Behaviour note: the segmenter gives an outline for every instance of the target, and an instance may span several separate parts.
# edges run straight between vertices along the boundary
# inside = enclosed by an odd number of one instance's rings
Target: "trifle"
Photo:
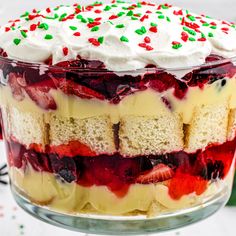
[[[234,156],[236,143],[236,69],[234,56],[236,56],[236,26],[230,22],[218,20],[167,4],[160,5],[148,2],[127,3],[120,1],[114,1],[109,4],[95,3],[87,6],[75,5],[62,5],[40,11],[35,9],[21,15],[19,19],[12,20],[0,29],[0,63],[1,75],[0,98],[3,135],[6,145],[12,190],[18,203],[28,211],[42,219],[58,224],[92,232],[111,232],[116,226],[104,228],[98,222],[102,220],[103,226],[111,222],[119,221],[121,232],[133,232],[141,228],[147,231],[154,231],[175,227],[195,221],[210,215],[226,202],[230,194],[234,169]]]

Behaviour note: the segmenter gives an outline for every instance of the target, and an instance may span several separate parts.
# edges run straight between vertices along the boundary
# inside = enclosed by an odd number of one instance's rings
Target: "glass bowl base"
[[[155,233],[171,230],[186,226],[204,219],[212,215],[213,214],[226,204],[230,196],[228,188],[215,195],[214,198],[209,199],[208,201],[201,205],[186,209],[176,211],[173,213],[168,213],[160,215],[154,218],[147,218],[143,216],[126,216],[122,217],[112,216],[105,216],[86,214],[70,215],[56,212],[34,204],[24,197],[19,194],[17,189],[12,186],[13,195],[18,205],[31,215],[38,219],[50,224],[70,230],[91,234],[121,235],[135,235]]]

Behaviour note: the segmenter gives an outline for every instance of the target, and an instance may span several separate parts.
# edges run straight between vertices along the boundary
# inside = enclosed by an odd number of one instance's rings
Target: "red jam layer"
[[[136,92],[145,90],[151,88],[159,92],[163,92],[173,87],[173,94],[179,99],[184,99],[189,87],[198,87],[203,88],[205,84],[210,84],[218,80],[222,81],[221,86],[225,86],[226,82],[225,77],[232,78],[236,73],[236,67],[229,61],[217,65],[203,66],[188,73],[182,79],[178,79],[173,75],[164,70],[155,68],[151,66],[145,68],[141,75],[118,75],[105,69],[103,64],[98,61],[88,61],[81,59],[77,60],[58,63],[57,68],[51,67],[40,69],[39,66],[32,67],[14,63],[14,65],[9,62],[0,61],[0,68],[6,81],[2,80],[0,85],[8,84],[11,88],[13,97],[20,101],[24,99],[26,94],[40,107],[47,110],[57,110],[57,105],[53,98],[49,93],[50,89],[57,89],[68,95],[74,95],[83,98],[89,99],[94,98],[102,100],[108,100],[112,103],[116,104],[120,102],[124,97]],[[222,59],[217,56],[211,56],[207,58],[207,62],[216,61]],[[162,101],[168,105],[168,101]]]
[[[30,164],[35,171],[54,173],[57,178],[67,183],[75,182],[82,186],[106,186],[119,197],[125,196],[131,184],[139,183],[140,184],[148,184],[160,182],[167,180],[170,196],[174,199],[179,199],[184,195],[189,194],[194,192],[199,195],[205,191],[207,186],[208,181],[213,181],[219,179],[224,179],[230,169],[234,156],[236,144],[236,139],[220,145],[210,145],[204,151],[199,150],[195,153],[190,154],[182,151],[158,156],[143,156],[132,158],[125,158],[118,154],[110,155],[90,156],[85,157],[77,155],[73,157],[64,156],[53,153],[44,153],[31,149],[27,149],[18,142],[11,141],[7,142],[7,146],[9,165],[18,168],[25,169]]]

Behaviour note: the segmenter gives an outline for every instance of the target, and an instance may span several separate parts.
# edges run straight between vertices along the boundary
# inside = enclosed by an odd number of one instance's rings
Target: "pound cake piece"
[[[44,121],[44,117],[42,113],[30,112],[23,112],[14,107],[9,107],[9,124],[10,135],[11,135],[22,144],[28,147],[32,144],[38,144],[42,147],[44,148],[48,143],[47,129],[47,125]]]
[[[228,131],[227,138],[227,139],[231,141],[232,140],[235,138],[236,134],[236,109],[231,109],[229,113]]]
[[[62,117],[58,116],[53,113],[50,117],[50,145],[57,146],[63,144],[67,144],[71,141],[78,141],[83,144],[87,145],[90,149],[98,154],[105,154],[103,153],[110,154],[116,152],[116,149],[114,140],[113,125],[110,120],[111,119],[107,116],[93,117],[84,119],[80,119],[69,117],[70,118]]]
[[[150,155],[155,155],[177,151],[182,150],[184,145],[183,140],[183,123],[180,115],[174,113],[166,112],[162,112],[159,116],[155,117],[137,116],[127,116],[122,118],[120,125],[119,137],[120,139],[120,152],[125,156]]]
[[[227,100],[225,100],[217,104],[203,105],[195,108],[191,122],[186,128],[186,135],[185,139],[186,147],[186,151],[190,152],[194,152],[199,149],[205,148],[208,144],[215,143],[224,143],[227,138],[228,121],[229,109],[229,105]]]

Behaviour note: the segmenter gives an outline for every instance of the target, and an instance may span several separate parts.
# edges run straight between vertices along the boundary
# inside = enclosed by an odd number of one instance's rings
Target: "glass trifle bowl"
[[[6,146],[12,192],[18,204],[35,217],[58,226],[89,233],[106,234],[139,234],[167,230],[179,227],[201,220],[212,214],[225,204],[230,196],[234,172],[236,140],[236,70],[234,52],[236,55],[236,32],[234,24],[224,21],[217,21],[208,17],[199,16],[167,4],[159,5],[143,2],[130,5],[119,1],[108,5],[97,3],[84,8],[77,4],[70,6],[61,6],[40,12],[35,10],[31,13],[25,13],[20,20],[12,21],[4,28],[0,42],[1,51],[0,66],[1,73],[0,98],[3,138]],[[178,29],[173,34],[168,30],[174,26]],[[86,37],[81,31],[86,24]],[[132,23],[128,26],[124,24],[128,19]],[[161,41],[155,42],[157,34]],[[133,31],[134,24],[138,29]]]

